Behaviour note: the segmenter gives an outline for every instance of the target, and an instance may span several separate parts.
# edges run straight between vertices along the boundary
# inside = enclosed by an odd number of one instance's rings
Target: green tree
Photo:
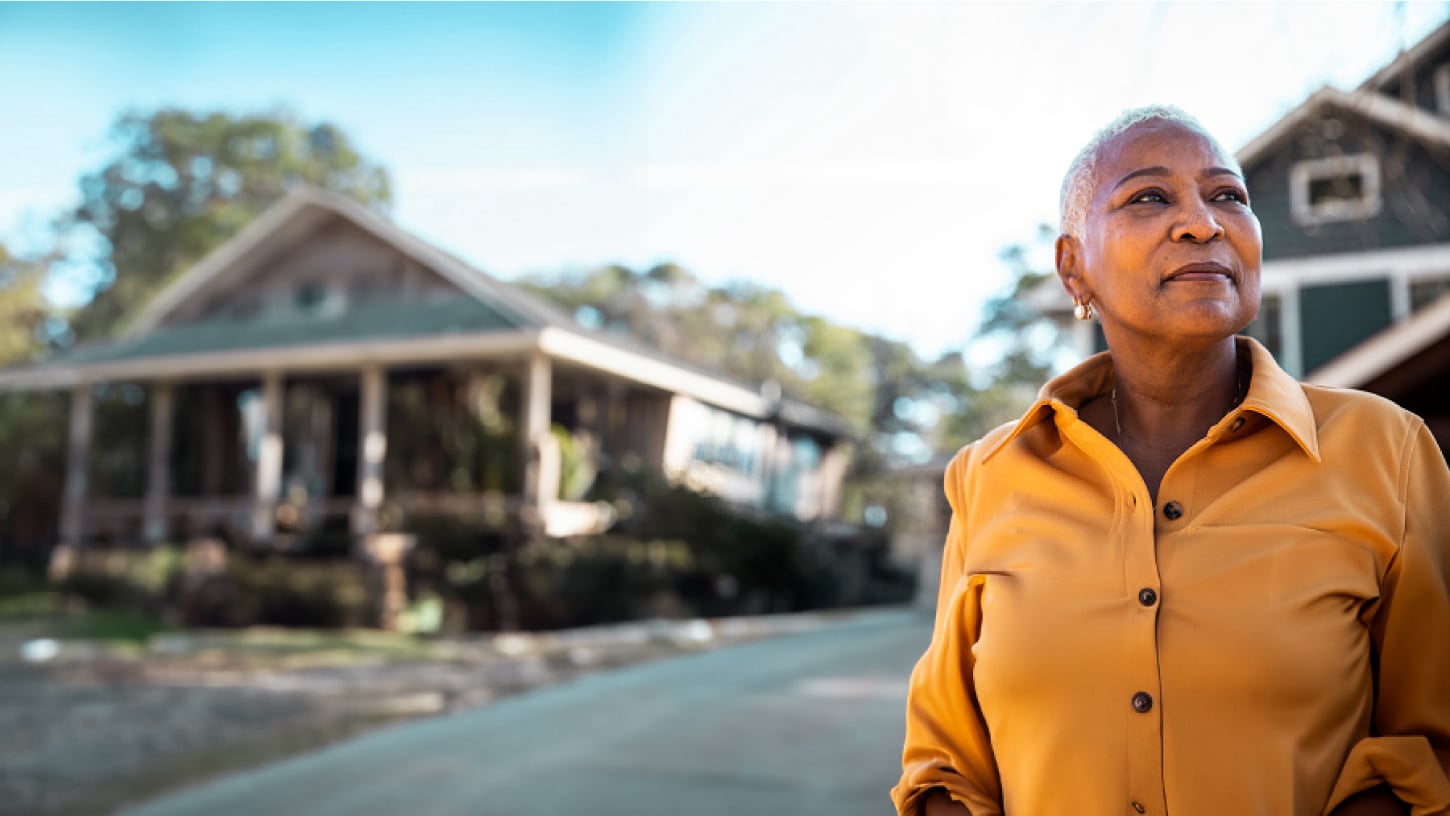
[[[969,372],[961,361],[939,360],[934,378],[950,396],[950,405],[940,429],[940,439],[959,445],[972,441],[999,424],[1015,419],[1030,405],[1042,384],[1054,374],[1066,339],[1056,324],[1031,305],[1031,294],[1054,278],[1055,272],[1039,265],[1036,260],[1056,234],[1048,224],[1039,226],[1036,246],[1026,242],[1009,245],[998,254],[1012,277],[1003,291],[984,303],[980,325],[971,342],[987,344],[998,356],[998,361],[983,371]],[[949,450],[953,444],[939,444],[938,449]]]
[[[584,325],[605,331],[626,334],[664,352],[758,385],[774,380],[783,393],[827,408],[847,419],[858,433],[867,434],[871,428],[875,375],[871,336],[820,317],[801,314],[780,290],[739,281],[711,288],[679,266],[663,263],[642,274],[617,265],[584,272],[532,276],[521,283],[575,315]]]
[[[4,451],[6,466],[0,466],[0,562],[11,563],[18,561],[39,567],[49,544],[60,486],[62,437],[64,432],[65,398],[59,393],[0,393],[0,450]],[[41,291],[46,267],[42,262],[16,257],[0,244],[0,367],[23,363],[39,355],[45,348],[40,332],[54,313]]]
[[[392,199],[387,172],[362,157],[343,131],[328,123],[308,124],[284,110],[236,116],[168,108],[149,113],[133,112],[119,117],[111,133],[118,152],[106,165],[80,179],[81,203],[63,224],[64,231],[90,236],[95,247],[93,297],[73,318],[72,327],[79,339],[99,338],[123,326],[162,286],[241,229],[294,185],[303,182],[339,192],[375,207],[385,208]]]
[[[41,330],[52,312],[42,292],[45,270],[43,264],[12,256],[4,245],[0,243],[0,368],[25,361],[37,355],[44,347],[41,337]]]

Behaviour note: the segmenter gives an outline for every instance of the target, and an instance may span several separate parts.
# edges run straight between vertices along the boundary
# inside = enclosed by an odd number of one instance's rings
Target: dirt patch
[[[723,623],[667,622],[539,635],[508,635],[407,646],[368,647],[322,635],[312,642],[279,632],[274,639],[230,633],[157,636],[142,647],[101,646],[83,642],[61,642],[55,655],[40,662],[25,662],[19,655],[34,633],[0,631],[0,798],[6,813],[58,816],[105,813],[205,779],[315,749],[378,726],[475,707],[503,697],[606,669],[688,652],[704,650],[817,624],[802,618],[793,625],[746,620]]]

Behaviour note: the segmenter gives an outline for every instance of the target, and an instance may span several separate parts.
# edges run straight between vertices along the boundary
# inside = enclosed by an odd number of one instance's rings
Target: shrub
[[[183,563],[183,552],[176,547],[163,546],[144,550],[81,550],[76,553],[74,564],[66,576],[58,582],[57,588],[65,594],[79,598],[93,606],[147,612],[160,612],[167,604],[170,593]]]
[[[230,585],[226,590],[233,600],[232,620],[217,622],[238,625],[266,624],[270,625],[327,628],[373,626],[380,620],[377,594],[368,565],[355,560],[308,560],[276,556],[253,558],[234,555],[228,559],[225,579]]]

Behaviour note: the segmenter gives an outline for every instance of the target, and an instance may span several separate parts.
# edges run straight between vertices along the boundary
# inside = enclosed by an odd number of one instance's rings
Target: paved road
[[[775,816],[877,816],[891,812],[886,792],[897,776],[907,675],[930,636],[930,619],[921,611],[889,610],[858,615],[824,629],[630,668],[504,700],[492,706],[388,729],[313,754],[221,780],[126,812],[130,816],[394,816],[547,816],[581,814],[592,816]]]

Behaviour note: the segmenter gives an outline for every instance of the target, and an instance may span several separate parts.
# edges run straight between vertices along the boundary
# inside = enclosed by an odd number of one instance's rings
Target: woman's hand
[[[1387,785],[1381,785],[1354,795],[1344,801],[1332,812],[1331,816],[1405,816],[1410,813],[1410,808],[1398,799]]]
[[[924,808],[922,812],[924,816],[970,816],[970,811],[962,804],[953,800],[945,790],[940,788],[933,788],[924,799]]]

